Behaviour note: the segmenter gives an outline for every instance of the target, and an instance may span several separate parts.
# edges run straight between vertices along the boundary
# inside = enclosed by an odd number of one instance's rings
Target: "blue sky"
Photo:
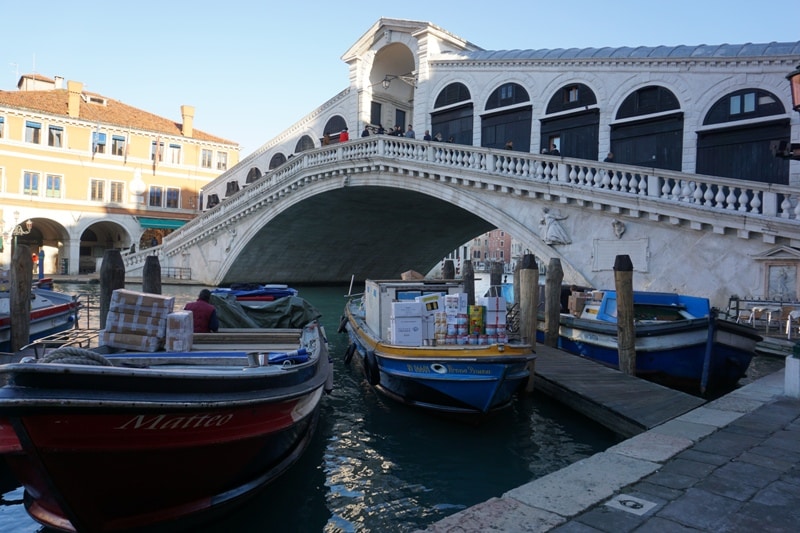
[[[800,22],[789,1],[768,4],[741,0],[672,0],[668,2],[621,0],[569,0],[565,1],[513,0],[499,2],[417,0],[373,1],[263,0],[142,0],[118,3],[81,3],[46,0],[34,2],[1,0],[2,24],[0,56],[0,90],[15,90],[19,74],[34,72],[79,81],[89,90],[179,122],[181,104],[195,105],[195,128],[240,143],[243,157],[346,87],[349,73],[340,56],[381,17],[429,21],[488,50],[620,46],[690,45],[800,40]]]

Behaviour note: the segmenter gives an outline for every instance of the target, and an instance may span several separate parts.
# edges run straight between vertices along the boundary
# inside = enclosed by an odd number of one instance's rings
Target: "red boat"
[[[26,511],[37,521],[56,530],[75,532],[120,532],[160,526],[171,529],[238,503],[283,473],[302,455],[316,426],[321,396],[332,387],[332,370],[323,329],[315,320],[301,329],[252,330],[195,335],[191,352],[138,352],[61,348],[40,359],[0,366],[0,449],[16,479],[24,486]]]

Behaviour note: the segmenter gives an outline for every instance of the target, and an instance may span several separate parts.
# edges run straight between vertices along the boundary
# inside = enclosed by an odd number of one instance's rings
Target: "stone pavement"
[[[480,532],[536,532],[551,531],[560,533],[625,532],[777,532],[800,531],[800,400],[784,396],[784,373],[782,369],[714,401],[572,465],[432,524],[425,531],[429,533]]]

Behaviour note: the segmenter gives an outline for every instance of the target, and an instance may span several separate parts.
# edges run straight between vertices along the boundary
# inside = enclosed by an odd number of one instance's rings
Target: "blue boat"
[[[289,296],[296,296],[299,291],[284,284],[257,284],[249,283],[247,284],[234,284],[226,288],[216,288],[212,290],[212,294],[222,297],[234,296],[241,305],[249,307],[257,307],[261,306],[266,302],[271,302]]]
[[[475,333],[460,335],[436,334],[436,320],[447,318],[446,301],[456,301],[465,306],[466,298],[461,281],[425,280],[416,281],[396,280],[384,281],[366,280],[365,293],[348,298],[339,332],[348,332],[350,342],[345,355],[345,363],[356,357],[362,367],[368,383],[385,396],[406,404],[436,412],[464,416],[483,415],[508,407],[517,391],[533,378],[532,367],[535,355],[530,344],[512,343],[487,322],[481,331],[494,331],[494,335]],[[402,314],[396,304],[412,309],[415,302],[420,303],[420,315]],[[495,316],[505,324],[506,309],[504,303]]]
[[[703,394],[734,389],[739,380],[745,376],[755,351],[756,344],[763,339],[752,326],[718,318],[706,298],[669,293],[635,291],[633,296],[635,333],[636,374],[641,377],[689,392]],[[583,356],[614,368],[619,368],[616,290],[572,293],[569,313],[560,313],[558,347],[566,351]],[[537,337],[541,343],[544,339],[544,323],[539,320]]]

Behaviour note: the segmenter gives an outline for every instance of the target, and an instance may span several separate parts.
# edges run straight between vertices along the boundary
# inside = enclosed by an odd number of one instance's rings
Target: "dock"
[[[627,438],[637,435],[701,406],[706,403],[704,399],[659,385],[643,379],[637,378],[582,357],[537,343],[535,350],[537,355],[535,366],[534,393],[542,392],[623,436]]]

